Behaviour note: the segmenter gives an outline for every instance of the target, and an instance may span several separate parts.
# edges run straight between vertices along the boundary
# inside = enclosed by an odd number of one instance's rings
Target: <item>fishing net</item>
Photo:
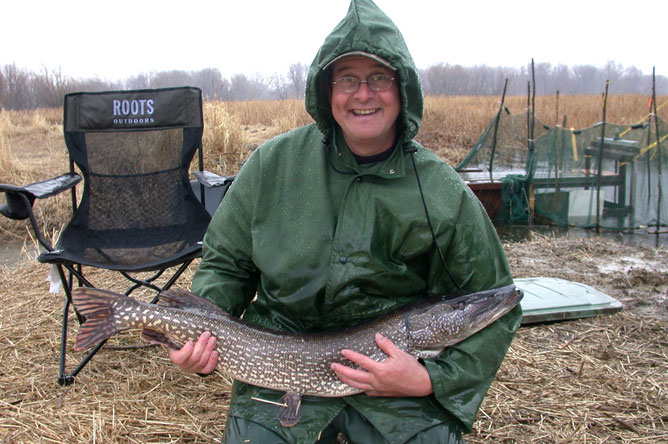
[[[492,218],[499,223],[547,223],[565,226],[593,227],[620,230],[667,226],[668,220],[668,124],[663,119],[650,115],[634,125],[621,125],[602,122],[585,129],[566,128],[561,126],[547,127],[528,112],[512,116],[505,110],[499,110],[469,155],[457,169],[478,196]]]

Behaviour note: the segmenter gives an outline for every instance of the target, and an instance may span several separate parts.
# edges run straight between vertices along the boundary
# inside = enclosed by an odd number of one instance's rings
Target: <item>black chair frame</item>
[[[96,93],[73,93],[65,96],[64,117],[64,131],[70,157],[69,172],[57,177],[23,186],[0,184],[0,192],[5,193],[6,203],[0,206],[0,215],[19,220],[28,219],[38,242],[45,251],[37,257],[40,262],[55,265],[66,296],[63,311],[58,384],[70,385],[78,374],[104,345],[106,341],[100,343],[87,353],[73,371],[66,372],[67,333],[73,285],[95,287],[83,273],[83,265],[117,271],[132,284],[125,293],[128,297],[139,288],[149,288],[157,293],[150,303],[157,302],[159,293],[172,287],[196,258],[201,257],[201,240],[213,212],[231,184],[233,177],[222,177],[204,170],[202,142],[203,120],[201,90],[190,87],[149,90],[111,91]],[[137,183],[131,191],[144,199],[144,188],[151,188],[158,199],[164,198],[168,203],[158,205],[145,227],[133,227],[119,215],[118,220],[129,227],[98,228],[107,223],[107,218],[90,216],[98,207],[89,196],[98,192],[94,180],[121,181],[134,176]],[[121,169],[112,173],[93,172],[92,165],[100,161],[93,156],[110,156],[103,168],[116,169],[113,157],[117,154],[106,145],[125,149],[134,144],[134,133],[139,141],[163,131],[172,131],[163,139],[175,145],[174,164],[148,171],[138,170],[147,167],[140,165],[132,175]],[[73,216],[54,247],[42,234],[33,210],[35,200],[51,197],[68,190],[71,194]],[[110,244],[131,232],[140,233],[134,243],[141,243],[145,257],[123,263],[109,256],[116,246]],[[146,107],[149,100],[154,111],[160,110],[160,114],[146,119],[115,117],[109,112],[126,104]],[[155,219],[165,207],[173,211],[176,222],[170,221],[162,228]],[[188,181],[188,169],[196,150],[199,158],[198,171],[194,172],[195,181]],[[156,282],[167,270],[177,266],[170,278],[160,286]],[[118,256],[125,260],[125,251],[136,251],[129,240]],[[110,199],[108,214],[121,207],[114,201],[124,199]],[[84,192],[78,204],[76,185],[84,184]],[[152,252],[166,245],[173,249],[163,255]],[[161,180],[162,175],[169,177],[165,181],[168,191],[155,184]],[[158,233],[155,245],[145,239],[153,232]],[[133,276],[137,272],[151,272],[145,279]],[[150,205],[142,205],[138,212],[151,212]],[[92,239],[99,244],[90,249],[86,239]],[[93,140],[101,138],[105,140],[95,149]],[[163,162],[154,155],[146,163]],[[206,196],[218,201],[210,204],[207,211]],[[146,222],[134,213],[128,219]],[[125,145],[113,137],[133,140]],[[175,190],[172,197],[164,197],[170,190]],[[85,320],[74,310],[80,323]]]

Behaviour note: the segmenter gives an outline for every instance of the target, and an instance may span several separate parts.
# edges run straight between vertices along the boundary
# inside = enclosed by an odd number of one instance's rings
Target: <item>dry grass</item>
[[[229,382],[220,377],[203,378],[185,374],[172,368],[162,348],[150,347],[121,351],[112,349],[138,343],[136,337],[122,336],[111,343],[111,347],[100,352],[71,387],[62,387],[56,384],[60,338],[59,327],[63,298],[49,293],[44,280],[48,267],[27,261],[14,270],[2,270],[2,319],[0,323],[0,390],[3,394],[0,403],[0,443],[129,443],[212,442],[214,436],[221,436],[229,393]],[[119,283],[108,272],[98,272],[91,275],[94,281],[104,288],[119,288]],[[69,351],[68,366],[70,371],[84,354]],[[73,337],[77,328],[70,328],[68,336]],[[71,324],[76,325],[75,317],[70,317]]]
[[[500,97],[426,97],[425,102],[423,124],[416,139],[452,165],[458,165],[465,157],[483,132],[490,120],[498,111],[500,104]],[[536,117],[546,125],[563,125],[565,115],[567,127],[585,128],[602,121],[602,98],[597,96],[560,96],[541,96],[536,99]],[[618,124],[631,124],[643,120],[648,114],[648,97],[633,95],[609,96],[606,120]],[[527,110],[527,97],[514,96],[505,98],[504,106],[508,108],[512,114],[519,114]],[[664,106],[658,113],[663,119],[668,120],[668,106]],[[661,97],[656,103],[663,104],[668,97]]]
[[[311,122],[312,120],[305,110],[304,101],[294,99],[290,100],[259,101],[237,102],[228,102],[224,104],[231,114],[238,115],[243,125],[256,125],[273,126],[278,120],[291,123],[283,127],[280,132],[283,132]]]
[[[668,443],[668,279],[666,250],[624,245],[601,239],[556,239],[534,235],[524,242],[505,245],[514,274],[518,277],[549,275],[586,283],[624,302],[626,310],[615,315],[521,328],[477,418],[474,432],[466,437],[468,443]],[[204,378],[183,373],[170,363],[163,348],[120,349],[141,344],[135,332],[121,335],[109,342],[69,388],[56,385],[63,294],[49,294],[44,280],[49,267],[33,262],[24,262],[14,269],[0,270],[0,423],[0,443],[190,443],[219,442],[229,402],[229,382],[217,375]],[[97,286],[118,290],[122,283],[104,271],[89,275]],[[84,354],[70,351],[78,323],[70,317],[68,369],[72,368]],[[640,262],[648,266],[624,270],[624,266]],[[187,288],[191,274],[182,277],[179,285]]]
[[[248,155],[248,137],[243,129],[239,115],[231,113],[223,103],[217,102],[210,102],[205,104],[204,109],[205,120],[204,125],[204,131],[202,143],[204,148],[205,169],[224,175],[232,175],[238,172],[239,167]]]
[[[505,245],[516,277],[547,275],[587,283],[623,301],[627,310],[612,316],[521,328],[486,399],[468,443],[668,443],[668,327],[668,272],[664,269],[668,259],[666,250],[627,246],[608,241],[556,239],[535,236],[525,242]],[[34,262],[24,262],[14,269],[0,271],[0,443],[121,443],[215,442],[220,440],[229,399],[229,382],[217,377],[201,378],[182,373],[172,366],[162,348],[150,347],[127,351],[104,349],[69,388],[56,385],[63,295],[49,295],[44,280],[49,268]],[[205,105],[207,169],[223,174],[233,174],[254,148],[268,138],[309,121],[301,101],[280,102],[210,103]],[[18,184],[51,177],[67,170],[67,160],[60,126],[62,109],[0,113],[0,182]],[[417,139],[454,165],[467,153],[498,108],[498,98],[427,98],[423,126]],[[586,127],[601,120],[600,96],[561,97],[557,116],[555,97],[538,98],[537,116],[547,124],[559,123],[567,113],[569,126]],[[608,120],[617,123],[634,123],[646,116],[647,98],[639,96],[618,96],[609,100]],[[36,205],[37,215],[48,234],[58,230],[67,217],[67,193]],[[25,240],[28,235],[24,221],[0,220],[0,240]],[[600,264],[620,263],[630,257],[653,266],[618,272],[601,271]],[[95,273],[92,280],[104,288],[117,289],[120,283],[104,272]],[[526,98],[512,97],[505,102],[514,114],[526,108]],[[117,346],[139,343],[126,335],[111,342]],[[80,354],[70,352],[67,366],[71,369]],[[76,333],[76,322],[72,317],[69,338]],[[192,275],[185,275],[179,284],[186,287]],[[659,114],[668,121],[668,105]]]
[[[668,443],[668,250],[624,245],[611,240],[550,238],[534,234],[528,241],[504,245],[515,277],[550,276],[586,283],[624,302],[625,310],[614,315],[521,328],[478,416],[475,432],[467,439],[469,443],[499,442],[504,443]]]
[[[203,139],[205,151],[205,169],[222,175],[235,175],[241,165],[258,145],[270,138],[311,121],[301,100],[279,101],[219,102],[205,103],[205,127]],[[62,174],[69,168],[62,132],[62,108],[28,111],[0,111],[0,183],[24,184]],[[500,101],[499,97],[426,97],[423,124],[416,139],[452,165],[457,165],[464,159],[498,109]],[[562,123],[564,114],[568,116],[568,127],[583,128],[594,124],[602,118],[601,96],[561,96],[558,103],[556,96],[543,96],[536,99],[536,115],[546,124]],[[648,108],[647,97],[635,95],[610,96],[608,103],[608,121],[616,123],[633,123],[645,118]],[[59,229],[69,219],[68,194],[64,194],[36,203],[36,211],[46,234]],[[21,239],[26,236],[25,223],[0,218],[0,240]],[[513,114],[523,112],[527,107],[526,97],[507,97],[505,104]],[[663,106],[658,114],[668,121],[668,106]],[[662,97],[657,101],[660,105],[668,101],[668,97]]]

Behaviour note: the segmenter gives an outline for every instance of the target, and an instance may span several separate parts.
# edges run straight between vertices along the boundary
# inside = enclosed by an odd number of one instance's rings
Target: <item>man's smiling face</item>
[[[357,92],[347,93],[332,86],[330,100],[333,116],[342,129],[345,140],[352,151],[356,154],[366,156],[377,154],[390,148],[394,143],[395,139],[397,118],[400,112],[400,97],[398,87],[398,80],[394,80],[389,89],[384,91],[374,91],[370,89],[367,83],[361,83]],[[374,75],[380,74],[395,78],[397,74],[375,60],[362,56],[351,55],[336,62],[332,67],[332,80],[336,81],[343,77],[355,77],[363,82]]]

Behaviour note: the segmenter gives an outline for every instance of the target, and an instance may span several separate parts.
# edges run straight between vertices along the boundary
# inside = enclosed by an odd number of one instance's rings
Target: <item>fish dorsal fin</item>
[[[212,302],[189,291],[175,288],[163,291],[159,295],[158,305],[166,307],[179,309],[192,312],[212,313],[219,315],[227,315],[227,312]]]

